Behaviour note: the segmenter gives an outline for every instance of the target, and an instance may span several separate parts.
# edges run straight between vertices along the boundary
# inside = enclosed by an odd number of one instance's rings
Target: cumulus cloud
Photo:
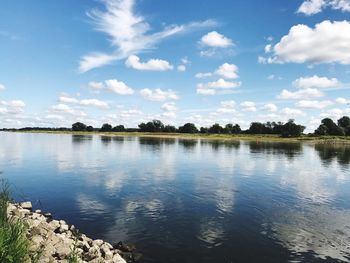
[[[282,91],[278,96],[279,99],[300,99],[307,98],[320,97],[324,96],[323,92],[319,91],[318,89],[312,88],[304,88],[306,89],[301,89],[297,91],[294,92],[286,90],[287,89],[282,90]]]
[[[5,90],[5,85],[4,85],[0,83],[0,91]]]
[[[350,38],[348,37],[350,34],[350,21],[324,21],[315,25],[315,29],[303,24],[296,25],[291,28],[288,34],[282,37],[279,43],[278,43],[271,48],[270,57],[259,57],[259,63],[311,63],[316,64],[329,63],[350,64]]]
[[[256,104],[254,102],[250,101],[245,101],[240,104],[240,105],[242,109],[242,111],[254,112],[257,111]]]
[[[322,109],[326,108],[334,103],[330,102],[332,101],[326,100],[322,101],[314,100],[302,100],[298,102],[297,101],[296,106],[301,108],[316,109]]]
[[[269,104],[265,104],[262,108],[264,110],[270,112],[277,112],[278,108],[275,104],[271,103],[267,103]]]
[[[57,113],[69,114],[75,116],[80,117],[84,117],[88,115],[85,112],[71,108],[70,106],[60,103],[62,104],[59,104],[51,106],[51,111]]]
[[[280,113],[287,118],[293,118],[297,117],[304,116],[307,114],[302,111],[298,109],[295,109],[287,107],[285,108],[283,108]]]
[[[151,59],[146,62],[140,62],[140,58],[139,57],[135,55],[130,55],[132,56],[129,56],[126,62],[125,61],[126,66],[137,70],[144,71],[163,71],[172,70],[173,66],[167,61],[159,59]]]
[[[336,99],[336,103],[338,104],[345,105],[350,104],[350,100],[349,99],[345,99],[345,98],[340,97]]]
[[[350,12],[350,1],[348,0],[305,0],[300,6],[296,12],[304,14],[308,16],[316,14],[322,12],[322,10],[328,7],[329,7],[334,10],[340,10],[344,12]]]
[[[231,100],[227,101],[222,101],[220,104],[220,106],[218,110],[216,111],[219,113],[234,113],[236,112],[235,107],[236,104],[235,101]]]
[[[219,67],[215,72],[218,75],[224,77],[222,78],[230,79],[234,79],[238,78],[238,68],[236,65],[227,63],[225,63]]]
[[[171,90],[164,91],[160,89],[156,89],[152,90],[147,88],[146,89],[142,89],[139,94],[147,100],[156,101],[175,100],[179,99],[178,95],[173,91]]]
[[[165,111],[176,111],[177,109],[175,102],[168,102],[164,103],[161,107],[162,110]]]
[[[200,41],[201,44],[204,45],[211,47],[215,47],[224,48],[229,47],[234,45],[232,40],[219,33],[215,31],[212,31],[203,36]]]
[[[0,104],[0,114],[19,114],[23,112],[26,105],[25,104],[22,100],[12,100],[10,101],[1,101]]]
[[[338,119],[344,116],[346,116],[350,114],[350,108],[342,109],[337,108],[333,108],[321,113],[320,116],[323,118],[327,118]]]
[[[197,86],[197,92],[198,94],[207,95],[213,95],[217,94],[216,89],[229,89],[236,88],[241,86],[241,82],[237,82],[227,81],[225,79],[221,78],[216,81],[205,83],[199,83]]]
[[[330,79],[326,77],[320,77],[316,75],[315,75],[311,77],[303,77],[296,79],[293,83],[294,86],[298,88],[304,88],[302,89],[313,88],[332,88],[336,87],[340,85],[340,83],[336,78],[332,78]]]
[[[178,71],[181,72],[185,72],[186,70],[186,66],[184,65],[179,65],[177,68]]]
[[[154,32],[149,24],[142,15],[135,14],[134,10],[135,0],[104,0],[105,10],[93,9],[86,14],[93,20],[96,30],[107,34],[111,42],[114,51],[109,54],[98,52],[91,53],[86,55],[81,58],[79,69],[82,73],[98,67],[113,63],[114,61],[127,58],[131,55],[150,50],[155,48],[158,43],[167,38],[178,34],[188,32],[196,29],[213,27],[217,25],[216,21],[210,20],[196,22],[180,25],[171,25],[158,32]]]
[[[200,79],[210,77],[213,75],[211,72],[206,72],[208,73],[197,73],[195,76],[195,77]]]
[[[111,80],[106,80],[103,82],[90,82],[88,85],[88,87],[96,91],[106,90],[109,91],[116,93],[120,95],[130,95],[134,94],[135,91],[131,88],[127,86],[124,82],[114,79],[109,79]]]

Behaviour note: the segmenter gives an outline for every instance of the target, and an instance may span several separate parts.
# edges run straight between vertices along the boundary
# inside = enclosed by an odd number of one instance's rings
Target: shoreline
[[[285,138],[277,135],[265,134],[249,135],[251,134],[196,134],[174,133],[167,133],[161,132],[157,133],[135,132],[99,132],[95,131],[91,132],[81,131],[83,132],[73,131],[48,131],[35,130],[31,131],[2,131],[4,132],[42,134],[74,135],[91,135],[117,137],[136,137],[153,138],[168,139],[209,140],[236,141],[246,141],[269,142],[292,143],[300,143],[323,144],[338,144],[350,145],[350,136],[310,136],[306,135],[299,137],[291,137]]]
[[[134,247],[125,245],[120,242],[114,245],[99,239],[94,240],[88,237],[84,234],[80,234],[73,225],[69,225],[63,220],[57,220],[53,219],[51,213],[44,213],[40,210],[33,211],[31,202],[25,202],[17,203],[9,202],[7,208],[7,216],[14,221],[18,220],[26,225],[27,238],[30,240],[30,251],[39,255],[38,263],[78,262],[83,263],[98,263],[102,262],[113,263],[119,263],[136,262],[135,257],[139,257],[138,253],[133,253]],[[28,263],[32,262],[29,259]]]

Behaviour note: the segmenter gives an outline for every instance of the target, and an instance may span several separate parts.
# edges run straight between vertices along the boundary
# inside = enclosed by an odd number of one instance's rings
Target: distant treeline
[[[95,128],[80,122],[74,123],[71,128],[53,128],[29,127],[18,129],[3,129],[1,130],[18,131],[66,131],[109,132],[139,132],[162,133],[186,133],[193,134],[197,133],[206,134],[272,134],[279,135],[283,137],[297,137],[302,135],[306,127],[301,125],[297,124],[292,119],[285,123],[281,122],[268,122],[264,123],[258,122],[252,122],[248,130],[242,130],[238,124],[228,124],[223,127],[219,124],[215,124],[209,127],[200,127],[199,129],[192,123],[187,123],[182,126],[178,127],[170,125],[165,125],[159,120],[155,120],[148,122],[139,124],[137,128],[127,128],[123,125],[111,126],[113,125],[107,123],[103,124],[101,128]],[[322,136],[326,135],[343,136],[350,136],[350,117],[344,116],[335,123],[332,119],[328,118],[323,119],[319,127],[314,131],[314,135]]]

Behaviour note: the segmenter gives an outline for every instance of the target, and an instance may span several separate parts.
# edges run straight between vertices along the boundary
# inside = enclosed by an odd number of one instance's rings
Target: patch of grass
[[[0,262],[5,263],[15,263],[24,262],[28,261],[31,257],[29,252],[30,242],[26,236],[26,232],[27,228],[25,224],[19,220],[14,219],[7,216],[7,206],[10,201],[10,195],[9,186],[6,182],[2,180],[1,182],[0,203]]]
[[[68,263],[78,263],[80,262],[78,252],[78,242],[81,235],[80,234],[78,230],[74,230],[73,232],[72,230],[74,237],[74,241],[73,245],[71,249],[71,252],[68,259]]]

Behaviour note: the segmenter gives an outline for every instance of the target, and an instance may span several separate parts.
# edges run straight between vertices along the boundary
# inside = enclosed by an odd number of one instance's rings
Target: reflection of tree
[[[101,136],[101,140],[104,145],[107,145],[111,143],[112,139],[112,137],[110,136]]]
[[[284,155],[291,159],[301,154],[302,152],[302,144],[300,143],[293,143],[263,142],[249,142],[249,146],[251,154],[252,153],[260,153],[276,155]]]
[[[72,135],[72,143],[74,144],[78,144],[83,143],[88,141],[92,141],[93,136],[91,135]]]
[[[224,148],[228,150],[232,150],[233,149],[238,150],[240,147],[240,141],[234,141],[216,140],[210,140],[212,141],[206,140],[201,140],[201,145],[206,146],[211,146],[214,151],[218,151],[219,149]]]
[[[332,145],[320,144],[316,144],[315,146],[315,150],[316,150],[321,160],[327,165],[331,164],[334,159],[336,159],[340,165],[349,165],[350,161],[350,148],[349,146],[341,145]]]
[[[178,141],[179,145],[183,146],[184,149],[187,150],[191,151],[192,150],[197,146],[198,142],[197,140],[185,139],[179,139]]]
[[[173,138],[165,138],[147,137],[139,137],[139,144],[141,148],[152,149],[152,151],[160,151],[163,145],[171,145],[175,144],[176,140]]]

